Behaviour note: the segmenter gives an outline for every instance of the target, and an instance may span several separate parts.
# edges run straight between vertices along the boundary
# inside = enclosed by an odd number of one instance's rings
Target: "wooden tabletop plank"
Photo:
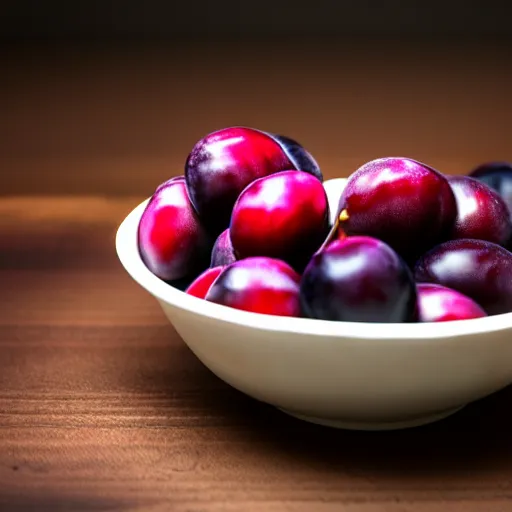
[[[132,281],[117,261],[113,243],[117,225],[143,197],[13,197],[0,200],[0,509],[8,511],[109,510],[201,512],[239,511],[354,512],[508,512],[512,504],[512,387],[494,395],[435,425],[400,432],[368,433],[331,430],[295,420],[236,391],[217,379],[195,358],[163,316],[156,301]]]

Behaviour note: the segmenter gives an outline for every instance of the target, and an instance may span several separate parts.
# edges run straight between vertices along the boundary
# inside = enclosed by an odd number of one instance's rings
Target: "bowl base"
[[[328,427],[348,430],[371,431],[379,431],[405,429],[422,426],[442,420],[458,412],[466,406],[464,405],[458,407],[439,412],[432,414],[400,420],[388,422],[362,422],[339,419],[331,419],[314,417],[300,414],[285,409],[277,408],[281,411],[295,418],[319,425]]]

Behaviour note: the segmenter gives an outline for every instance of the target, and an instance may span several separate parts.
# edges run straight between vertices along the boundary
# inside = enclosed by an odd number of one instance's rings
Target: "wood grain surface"
[[[0,227],[0,511],[121,511],[235,512],[510,512],[512,505],[512,389],[506,389],[435,425],[399,432],[363,433],[332,430],[297,421],[228,387],[208,371],[185,346],[154,301],[129,278],[116,259],[113,236],[122,218],[160,182],[174,173],[198,133],[238,120],[286,132],[294,127],[296,137],[310,140],[331,178],[338,173],[338,165],[402,150],[435,163],[445,162],[455,173],[486,158],[511,158],[510,82],[491,81],[489,73],[509,76],[498,53],[472,53],[457,67],[453,55],[430,68],[438,72],[430,82],[420,83],[398,67],[379,97],[374,86],[365,90],[365,66],[335,74],[322,58],[316,63],[317,79],[266,66],[265,90],[291,87],[284,101],[245,82],[234,89],[213,74],[206,85],[207,64],[186,87],[182,71],[189,65],[177,58],[166,68],[161,54],[142,57],[48,57],[29,66],[23,56],[12,62],[3,82],[2,111]],[[247,81],[265,64],[255,59],[242,75]],[[252,87],[254,104],[243,109],[248,93],[237,93],[241,87]],[[344,136],[338,137],[325,128],[337,124]],[[340,92],[343,82],[354,95],[349,99]],[[423,75],[412,59],[407,68]],[[271,68],[277,70],[272,85],[268,78]]]

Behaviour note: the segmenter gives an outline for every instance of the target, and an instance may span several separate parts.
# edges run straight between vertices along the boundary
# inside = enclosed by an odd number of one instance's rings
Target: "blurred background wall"
[[[182,173],[184,161],[195,141],[212,130],[238,123],[287,134],[301,141],[315,155],[327,177],[347,175],[370,158],[400,154],[424,160],[446,172],[461,173],[487,159],[512,159],[512,63],[511,2],[488,1],[405,2],[396,0],[225,1],[3,1],[0,6],[0,37],[2,64],[0,83],[0,194],[87,194],[146,195],[169,176]]]
[[[232,36],[252,36],[258,39],[270,36],[316,37],[377,36],[419,37],[452,36],[471,38],[482,36],[509,36],[512,9],[509,2],[492,0],[437,0],[423,1],[383,0],[259,0],[255,1],[223,0],[168,1],[164,0],[86,0],[82,1],[50,0],[3,0],[1,9],[1,30],[4,38],[17,39],[29,38],[103,40],[135,39],[164,40],[180,37],[191,39],[210,37],[214,39]]]

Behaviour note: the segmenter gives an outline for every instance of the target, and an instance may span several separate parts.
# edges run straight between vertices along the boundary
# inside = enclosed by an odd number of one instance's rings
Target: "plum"
[[[190,198],[203,223],[213,236],[217,236],[228,227],[234,203],[244,188],[256,179],[278,172],[292,169],[304,171],[296,167],[302,160],[292,158],[292,153],[284,150],[285,144],[276,140],[271,134],[245,127],[230,127],[209,134],[196,143],[186,161],[185,168],[185,177]],[[308,170],[314,175],[319,176],[315,166]],[[298,154],[295,148],[293,154]]]
[[[512,216],[512,163],[506,162],[488,162],[490,163],[481,164],[470,172],[469,176],[474,178],[484,183],[488,186],[497,191],[504,200],[508,207],[510,213]]]
[[[295,140],[283,135],[279,135],[268,133],[283,149],[287,156],[293,164],[294,169],[295,168],[311,174],[323,182],[323,175],[317,162],[313,156],[300,143]]]
[[[512,219],[512,162],[491,162],[483,164],[475,168],[470,174],[470,176],[480,181],[498,192],[507,205],[511,219]],[[511,236],[505,245],[509,250],[512,250],[512,234]]]
[[[504,248],[496,244],[486,241],[470,239],[460,239],[446,242],[434,248],[421,257],[416,264],[414,275],[417,283],[431,283],[438,284],[457,291],[472,299],[483,308],[488,315],[512,312],[512,254]]]
[[[310,174],[293,171],[282,171],[254,181],[242,192],[234,206],[229,231],[236,256],[240,259],[252,256],[267,256],[285,261],[298,271],[302,271],[314,252],[319,249],[329,230],[329,208],[326,192],[321,182]]]
[[[468,176],[451,176],[448,180],[456,199],[457,205],[457,215],[451,235],[452,239],[468,238],[485,240],[502,245],[507,243],[512,233],[512,223],[506,203],[496,191],[482,182]]]
[[[236,258],[231,240],[229,227],[221,233],[217,238],[212,249],[210,267],[221,266],[219,265],[225,266],[230,264],[234,262],[238,258]]]
[[[419,283],[417,286],[417,313],[419,322],[439,322],[479,318],[487,316],[484,310],[474,301],[468,297],[456,291],[440,285],[427,283]]]
[[[315,254],[302,275],[300,293],[302,312],[307,317],[325,320],[360,322],[398,323],[413,321],[416,304],[416,289],[411,272],[405,262],[389,245],[375,238],[363,236],[350,236],[342,240],[334,241]]]
[[[208,266],[212,242],[202,225],[189,199],[185,182],[181,179],[176,179],[161,187],[154,193],[147,205],[141,217],[138,228],[138,247],[142,260],[151,272],[163,280],[167,281],[182,280],[197,274]]]
[[[336,229],[342,229],[348,236],[361,235],[377,238],[387,243],[408,262],[414,262],[421,254],[435,245],[447,240],[454,223],[457,212],[455,197],[446,178],[440,173],[430,167],[412,159],[400,157],[388,157],[371,161],[365,164],[349,177],[341,197],[338,212],[337,224],[330,235],[334,236]]]
[[[218,266],[209,268],[200,274],[185,290],[187,294],[203,299],[205,299],[206,295],[210,288],[213,283],[225,268],[224,266]]]
[[[178,176],[176,176],[169,179],[162,183],[155,189],[155,193],[160,191],[163,187],[164,188],[170,184],[177,181],[184,181],[185,179],[186,178],[182,175]]]
[[[281,260],[264,257],[250,257],[233,263],[224,269],[210,288],[206,296],[206,300],[229,307],[251,312],[271,315],[296,317],[300,315],[299,289],[300,277],[290,266]]]

